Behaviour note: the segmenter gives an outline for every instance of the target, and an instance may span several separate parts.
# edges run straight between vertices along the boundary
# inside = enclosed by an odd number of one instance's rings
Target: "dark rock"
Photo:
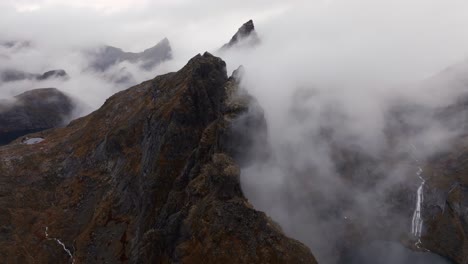
[[[423,224],[421,241],[413,248],[417,250],[428,250],[450,259],[456,263],[462,264],[467,263],[468,255],[468,199],[468,168],[467,134],[466,125],[468,121],[467,116],[468,95],[465,91],[468,87],[468,64],[466,61],[457,65],[450,67],[424,82],[429,89],[446,90],[450,93],[454,91],[462,91],[454,102],[436,107],[431,107],[400,102],[398,111],[394,112],[393,135],[400,137],[406,137],[420,133],[427,128],[420,124],[436,123],[450,131],[455,132],[452,139],[446,143],[444,149],[440,149],[428,158],[422,166],[424,172],[423,176],[426,181],[423,190],[424,198],[422,206],[422,214]],[[411,200],[415,201],[416,197]]]
[[[222,51],[235,47],[239,47],[244,46],[251,47],[256,45],[260,43],[260,40],[255,30],[254,24],[252,20],[249,20],[249,21],[243,24],[238,30],[228,43],[227,43],[221,47],[221,51]]]
[[[0,148],[0,248],[0,258],[9,263],[26,262],[65,263],[72,258],[78,263],[317,263],[310,252],[303,244],[285,236],[279,228],[265,214],[254,209],[243,195],[239,181],[240,168],[233,155],[243,152],[234,145],[226,146],[231,141],[254,142],[249,136],[231,132],[234,120],[254,113],[253,121],[263,118],[261,111],[249,111],[252,100],[235,99],[240,92],[235,78],[227,78],[225,62],[209,53],[195,56],[179,72],[162,75],[110,97],[100,109],[87,116],[71,122],[67,127],[45,131],[39,135],[45,140],[34,145],[12,144]],[[252,153],[246,144],[238,144],[247,153]],[[58,242],[50,238],[59,239],[69,251],[70,256]],[[257,127],[265,130],[264,121]]]
[[[452,152],[431,160],[427,167],[430,171],[426,185],[425,192],[425,198],[423,206],[423,227],[422,246],[426,249],[446,257],[452,260],[456,263],[462,264],[466,263],[468,256],[468,184],[466,160],[467,153],[464,144],[455,148]]]
[[[27,134],[44,130],[64,125],[72,113],[74,105],[70,97],[54,88],[39,89],[31,90],[16,96],[11,100],[0,101],[0,145],[6,144],[17,138]]]

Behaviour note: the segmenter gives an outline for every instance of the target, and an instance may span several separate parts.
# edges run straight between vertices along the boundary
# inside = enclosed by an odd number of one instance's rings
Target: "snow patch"
[[[43,139],[45,138],[36,137],[38,138],[28,138],[24,140],[23,141],[24,144],[30,145],[39,143],[45,140]]]

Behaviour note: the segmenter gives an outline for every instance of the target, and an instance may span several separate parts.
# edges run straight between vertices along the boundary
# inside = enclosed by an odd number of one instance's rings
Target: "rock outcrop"
[[[227,77],[225,63],[220,59],[207,53],[192,58],[180,71],[163,75],[111,96],[100,109],[89,115],[71,122],[67,127],[45,131],[31,136],[44,139],[38,143],[29,145],[16,141],[0,148],[0,258],[9,263],[141,263],[317,263],[307,247],[285,236],[277,225],[263,213],[255,210],[243,195],[239,182],[240,164],[247,164],[249,155],[262,155],[248,145],[266,140],[266,127],[261,108],[253,107],[255,100],[239,89],[236,77]],[[239,123],[258,133],[243,133],[235,129]]]
[[[141,67],[146,70],[150,70],[157,65],[167,60],[172,59],[172,50],[168,39],[166,37],[156,45],[139,53],[127,52],[115,47],[109,46],[105,46],[93,52],[88,52],[88,56],[91,61],[90,66],[93,70],[100,71],[104,71],[117,63],[127,61],[131,63],[141,63]]]
[[[65,94],[54,88],[39,89],[31,90],[16,96],[10,100],[0,100],[0,145],[6,144],[17,138],[27,134],[61,126],[69,119],[75,106],[71,98]]]
[[[251,47],[256,45],[260,43],[260,40],[255,30],[255,28],[254,24],[252,20],[249,20],[249,21],[243,24],[238,30],[228,43],[224,44],[221,48],[220,50],[223,51],[227,50],[234,47]]]

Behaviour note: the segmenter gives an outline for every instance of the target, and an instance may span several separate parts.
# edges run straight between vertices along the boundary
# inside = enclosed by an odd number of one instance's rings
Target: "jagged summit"
[[[208,53],[194,57],[180,71],[162,75],[116,94],[109,98],[101,108],[89,115],[71,122],[67,127],[50,130],[27,136],[34,139],[30,145],[16,141],[0,148],[0,258],[8,263],[24,263],[31,255],[39,263],[315,263],[314,257],[306,247],[297,241],[289,238],[263,213],[255,210],[244,196],[240,186],[240,167],[243,163],[240,154],[247,159],[253,142],[264,142],[266,133],[266,125],[263,112],[251,107],[254,99],[240,92],[237,80],[227,77],[225,61]],[[236,129],[238,123],[243,124],[244,129]],[[246,133],[246,128],[259,133]]]
[[[253,20],[249,20],[249,21],[243,24],[238,30],[228,43],[222,46],[220,50],[226,50],[233,47],[240,46],[247,46],[249,47],[257,45],[260,41],[260,40],[255,30],[255,26],[254,25]]]

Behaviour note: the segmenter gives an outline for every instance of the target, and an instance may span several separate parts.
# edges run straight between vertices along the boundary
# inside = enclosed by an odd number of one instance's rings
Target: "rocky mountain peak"
[[[297,241],[286,237],[275,223],[263,213],[255,210],[244,196],[240,187],[240,169],[245,164],[253,142],[264,142],[266,133],[266,125],[263,113],[249,94],[239,88],[236,78],[227,78],[225,61],[208,53],[194,57],[180,71],[162,75],[116,94],[108,99],[101,108],[89,115],[71,122],[68,126],[28,135],[34,139],[28,145],[17,141],[0,148],[0,223],[2,238],[0,242],[0,258],[9,263],[25,262],[32,254],[37,262],[65,263],[69,261],[77,263],[317,263],[308,248]],[[260,133],[247,133],[246,128]],[[27,252],[19,248],[28,248]]]
[[[229,42],[221,47],[221,50],[225,50],[236,46],[253,46],[257,45],[260,41],[260,40],[255,30],[255,26],[254,25],[253,20],[249,20],[249,21],[243,24],[234,35]]]
[[[255,31],[255,27],[253,21],[254,20],[249,20],[240,27],[236,34],[233,38],[235,39],[244,38],[248,36],[253,32]]]

